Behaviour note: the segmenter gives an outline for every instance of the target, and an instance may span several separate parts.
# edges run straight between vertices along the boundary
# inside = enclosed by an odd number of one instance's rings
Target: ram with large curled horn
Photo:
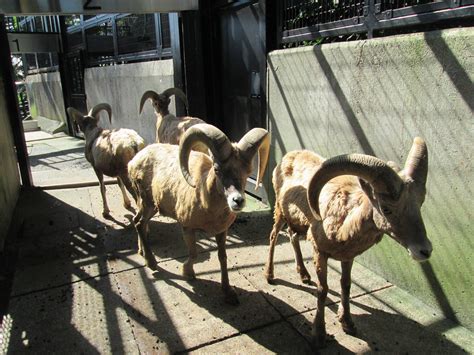
[[[268,159],[269,149],[269,132],[260,128],[251,129],[238,143],[231,143],[226,135],[216,127],[206,124],[198,124],[186,131],[179,146],[164,144],[152,144],[141,151],[129,164],[129,173],[132,184],[138,196],[138,212],[134,219],[139,238],[139,253],[145,258],[146,266],[156,269],[156,261],[147,243],[148,223],[155,213],[173,218],[182,225],[184,237],[190,255],[183,266],[183,275],[188,278],[195,278],[193,266],[197,256],[196,247],[196,231],[203,231],[216,237],[222,277],[222,287],[227,303],[238,303],[236,295],[230,286],[228,278],[225,244],[228,229],[234,221],[237,213],[244,208],[246,199],[244,189],[248,178],[252,170],[253,157],[258,153],[258,184],[262,180]],[[209,156],[193,150],[198,143],[207,147],[212,154]]]
[[[134,130],[128,129],[116,129],[112,130],[104,129],[98,125],[101,111],[107,111],[110,123],[112,122],[112,110],[109,104],[105,103],[101,103],[94,106],[86,116],[73,107],[69,107],[67,111],[72,120],[78,124],[80,129],[84,133],[85,141],[85,156],[93,168],[98,178],[103,202],[103,217],[110,217],[110,211],[106,198],[106,191],[103,176],[116,177],[123,196],[124,207],[128,209],[132,209],[130,200],[127,195],[126,190],[133,194],[128,177],[127,168],[128,163],[136,154],[140,150],[145,146],[144,140]]]
[[[156,137],[155,142],[160,143],[179,144],[181,138],[185,131],[194,125],[206,122],[198,118],[187,116],[177,117],[169,112],[170,97],[174,95],[183,101],[187,109],[188,103],[186,96],[182,90],[173,87],[167,89],[160,94],[159,94],[152,90],[146,91],[142,96],[140,101],[139,114],[141,114],[144,106],[147,101],[150,100],[154,109],[156,117]],[[202,145],[198,145],[193,149],[206,153],[207,149]]]
[[[303,234],[312,242],[318,283],[318,293],[317,312],[313,327],[315,345],[321,347],[325,345],[326,334],[324,318],[324,307],[328,291],[327,278],[327,259],[332,258],[341,261],[342,268],[341,287],[341,304],[339,312],[339,319],[345,332],[352,334],[357,330],[351,318],[349,302],[351,281],[350,276],[354,258],[380,241],[385,232],[406,249],[411,257],[418,261],[428,260],[432,251],[432,246],[427,236],[420,209],[425,199],[428,167],[428,154],[426,145],[423,139],[416,137],[402,171],[392,162],[386,162],[375,157],[361,154],[353,154],[337,156],[327,160],[310,151],[296,151],[286,154],[273,173],[273,184],[276,194],[274,225],[270,235],[270,249],[265,271],[268,282],[273,282],[274,276],[273,256],[278,234],[282,227],[287,224],[296,258],[297,269],[303,282],[310,282],[310,276],[304,265],[299,245],[298,235]]]

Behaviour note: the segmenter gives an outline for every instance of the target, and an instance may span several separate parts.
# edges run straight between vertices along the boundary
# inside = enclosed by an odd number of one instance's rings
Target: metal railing
[[[281,30],[281,41],[283,45],[297,42],[317,40],[330,37],[335,37],[354,34],[362,34],[369,38],[380,32],[390,29],[400,29],[439,23],[447,23],[451,20],[474,20],[474,0],[363,0],[359,1],[341,0],[283,0],[279,11]]]

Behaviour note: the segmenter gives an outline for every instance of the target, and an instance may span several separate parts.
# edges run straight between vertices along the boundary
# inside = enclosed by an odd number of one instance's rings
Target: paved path
[[[240,298],[240,306],[229,306],[223,302],[220,287],[220,274],[215,241],[204,236],[199,240],[199,261],[195,268],[197,279],[189,283],[181,277],[181,266],[187,254],[179,227],[173,220],[155,217],[151,223],[152,248],[158,262],[158,272],[153,273],[143,267],[143,261],[136,253],[136,233],[129,223],[132,214],[122,207],[118,186],[108,186],[109,201],[114,220],[106,220],[101,217],[101,201],[98,187],[43,191],[39,190],[23,193],[18,204],[24,223],[8,316],[3,321],[3,338],[0,352],[12,354],[39,353],[108,353],[147,354],[172,352],[253,354],[274,353],[311,353],[309,335],[316,302],[315,287],[301,284],[295,271],[291,246],[287,238],[282,235],[276,249],[275,285],[268,285],[262,275],[267,252],[267,239],[272,223],[270,212],[254,203],[252,213],[241,214],[229,233],[227,245],[230,280]],[[472,333],[448,320],[410,295],[356,263],[353,272],[352,307],[355,323],[359,331],[357,338],[344,334],[335,318],[339,301],[339,269],[337,263],[331,263],[329,278],[330,290],[326,320],[328,331],[336,337],[322,353],[378,352],[403,353],[460,353],[474,351]],[[301,242],[309,272],[316,278],[311,263],[309,243]]]

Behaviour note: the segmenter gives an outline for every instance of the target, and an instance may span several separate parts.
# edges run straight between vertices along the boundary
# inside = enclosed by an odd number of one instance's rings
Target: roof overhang
[[[121,13],[135,13],[176,12],[194,10],[198,10],[198,6],[199,0],[97,0],[0,0],[0,13],[11,15],[57,15],[80,14]]]

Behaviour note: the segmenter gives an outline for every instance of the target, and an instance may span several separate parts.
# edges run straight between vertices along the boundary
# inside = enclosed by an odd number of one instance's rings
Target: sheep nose
[[[418,252],[422,255],[427,258],[429,258],[431,255],[432,250],[430,249],[422,249]]]
[[[233,196],[232,198],[233,202],[239,206],[241,206],[244,202],[244,198],[240,195],[236,195],[238,196]]]

